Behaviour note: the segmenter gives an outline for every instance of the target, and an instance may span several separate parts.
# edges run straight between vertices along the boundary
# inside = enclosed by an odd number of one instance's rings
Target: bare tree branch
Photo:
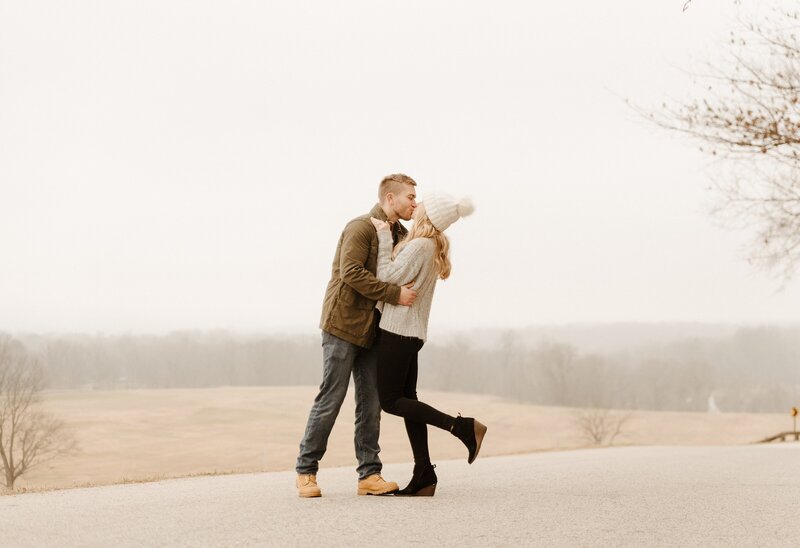
[[[615,413],[607,409],[584,409],[575,417],[574,422],[585,440],[594,445],[612,445],[614,440],[621,434],[623,427],[633,414],[629,413]]]
[[[696,87],[695,99],[672,101],[655,110],[632,107],[641,115],[660,127],[683,134],[700,143],[700,150],[716,159],[726,174],[712,185],[719,201],[711,213],[726,226],[752,231],[753,239],[746,257],[751,264],[779,276],[785,284],[794,276],[800,263],[800,41],[797,34],[800,29],[799,2],[793,1],[794,8],[779,7],[757,20],[741,22],[739,28],[731,33],[727,61],[708,65],[707,70],[693,77]]]
[[[63,423],[55,418],[38,410],[40,400],[39,396],[45,385],[45,377],[43,365],[37,360],[27,356],[23,346],[7,336],[0,335],[0,458],[7,488],[12,489],[16,480],[31,469],[60,455],[72,452],[76,446],[74,439],[65,429]]]

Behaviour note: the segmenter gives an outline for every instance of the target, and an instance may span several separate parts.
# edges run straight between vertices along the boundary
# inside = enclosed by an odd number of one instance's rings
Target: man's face
[[[398,218],[406,221],[410,220],[417,205],[416,200],[415,186],[404,184],[401,192],[389,194],[390,205]]]

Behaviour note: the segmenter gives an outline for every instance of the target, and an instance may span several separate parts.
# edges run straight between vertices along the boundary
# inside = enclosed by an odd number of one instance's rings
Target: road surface
[[[0,545],[5,547],[80,546],[126,547],[132,546],[524,546],[800,546],[800,442],[766,445],[712,447],[628,447],[557,452],[479,459],[471,466],[462,460],[438,462],[439,484],[434,498],[358,497],[353,468],[322,469],[318,479],[324,493],[320,499],[298,499],[293,487],[294,473],[286,472],[194,478],[0,497]],[[411,464],[386,465],[384,476],[403,484],[410,474]]]

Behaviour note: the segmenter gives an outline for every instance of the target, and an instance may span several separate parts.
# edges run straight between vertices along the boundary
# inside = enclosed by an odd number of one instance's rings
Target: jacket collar
[[[370,212],[370,216],[377,218],[384,221],[388,221],[388,218],[381,206],[380,203],[376,203]]]
[[[392,231],[395,242],[401,237],[405,236],[407,230],[403,224],[398,220],[392,224]],[[379,219],[388,222],[388,217],[385,213],[380,204],[381,203],[377,203],[372,209],[369,214],[371,216]]]

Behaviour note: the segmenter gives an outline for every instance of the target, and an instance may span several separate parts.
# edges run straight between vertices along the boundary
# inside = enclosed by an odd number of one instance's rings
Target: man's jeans
[[[380,406],[377,385],[377,374],[376,343],[369,350],[358,346],[322,331],[323,360],[323,380],[310,412],[296,465],[297,474],[317,474],[319,461],[325,453],[329,436],[347,392],[351,371],[354,380],[356,405],[355,410],[355,450],[358,463],[359,480],[381,472],[382,464],[379,458]]]

